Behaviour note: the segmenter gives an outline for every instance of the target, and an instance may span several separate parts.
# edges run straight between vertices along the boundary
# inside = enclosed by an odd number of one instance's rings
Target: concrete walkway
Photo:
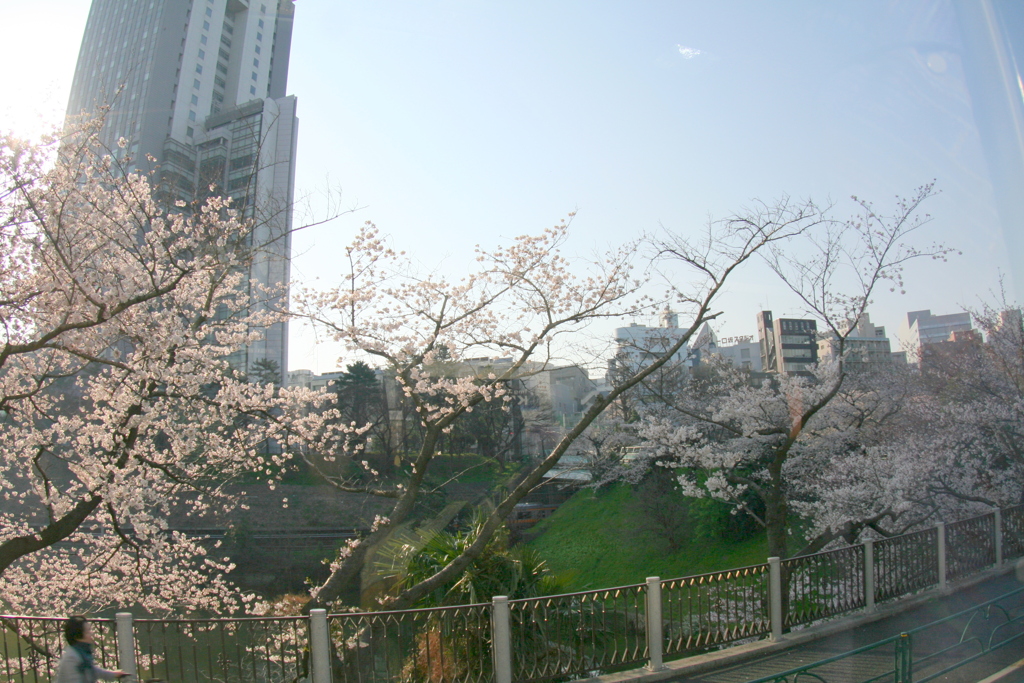
[[[736,663],[736,658],[722,657],[721,667],[714,667],[712,654],[698,667],[687,666],[684,660],[672,663],[676,672],[661,679],[707,683],[743,683],[809,664],[871,644],[969,608],[1024,586],[1013,571],[942,596],[936,593],[918,598],[916,606],[861,624],[811,640],[784,649],[758,655],[753,649],[744,661]],[[936,680],[951,683],[977,682],[1000,672],[999,683],[1024,682],[1024,667],[1008,668],[1024,659],[1024,641],[1003,648]],[[830,683],[840,683],[865,680],[893,668],[895,646],[889,645],[816,669],[815,673]],[[929,630],[913,640],[915,662],[925,653],[930,653],[950,642],[956,642],[967,620],[957,619],[947,625]],[[800,641],[842,625],[837,623],[804,632],[798,631],[787,637]],[[949,665],[936,663],[933,667],[915,671],[915,680]],[[1024,593],[1014,597],[1013,606],[1024,605]],[[953,659],[964,658],[964,651],[959,651]]]

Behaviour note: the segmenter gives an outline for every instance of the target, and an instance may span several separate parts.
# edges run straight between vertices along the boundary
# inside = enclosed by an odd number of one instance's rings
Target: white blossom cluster
[[[258,286],[244,281],[254,250],[251,225],[226,200],[216,197],[189,205],[161,203],[148,176],[131,171],[131,161],[101,148],[96,135],[101,121],[35,146],[7,136],[0,143],[0,611],[58,613],[135,603],[155,612],[252,608],[253,597],[240,594],[222,575],[231,568],[226,559],[167,529],[172,506],[183,506],[188,516],[235,504],[224,485],[243,474],[271,480],[278,477],[296,439],[316,443],[328,437],[327,415],[307,408],[323,399],[310,392],[249,383],[229,365],[229,356],[259,335],[259,328],[281,319],[282,312],[251,310],[250,297]],[[264,447],[269,439],[282,446],[278,455]]]

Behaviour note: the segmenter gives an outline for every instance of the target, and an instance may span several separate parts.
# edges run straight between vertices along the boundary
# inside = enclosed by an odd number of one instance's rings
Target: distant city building
[[[1005,338],[1009,338],[1015,341],[1020,341],[1022,332],[1024,329],[1024,313],[1019,309],[1011,309],[1000,312],[995,328],[992,332],[993,336]]]
[[[925,349],[927,345],[958,341],[965,342],[977,335],[980,339],[980,334],[973,327],[970,313],[964,312],[942,315],[932,315],[930,310],[908,312],[905,319],[901,324],[899,335],[900,342],[910,361],[917,364],[925,354]],[[951,346],[941,353],[952,352]]]
[[[251,245],[259,248],[247,278],[263,286],[281,286],[285,289],[268,306],[285,307],[290,273],[291,227],[297,134],[296,97],[285,95],[295,6],[293,0],[92,0],[67,107],[67,116],[94,115],[107,107],[100,141],[116,154],[122,137],[135,167],[144,172],[154,170],[150,158],[155,159],[159,196],[168,201],[201,199],[211,193],[231,197],[243,217],[256,221]],[[283,372],[287,370],[287,326],[282,321],[263,331],[266,338],[233,355],[230,362],[237,368],[248,372],[256,360],[274,360]],[[254,293],[254,303],[264,297]]]
[[[539,414],[543,412],[548,413],[553,422],[563,427],[571,427],[578,421],[584,408],[584,400],[596,390],[595,382],[590,379],[587,369],[576,365],[552,367],[528,360],[517,372],[513,381],[524,392],[522,403],[524,410]],[[452,369],[452,376],[484,376],[490,373],[499,375],[508,371],[512,364],[512,358],[473,358],[444,364]]]
[[[852,327],[848,324],[839,330],[843,334],[850,333],[845,340],[844,347],[847,353],[846,360],[846,369],[853,369],[891,365],[896,360],[893,356],[890,341],[886,335],[884,327],[871,324],[869,313],[864,313]],[[839,339],[831,333],[818,340],[818,354],[820,359],[833,358],[839,355]]]
[[[750,372],[762,372],[762,364],[759,343],[753,340],[753,335],[718,338],[709,324],[704,324],[693,344],[691,352],[697,364],[705,363],[710,357],[715,356],[721,357],[733,367]]]
[[[922,370],[932,366],[942,366],[950,362],[956,363],[961,362],[966,358],[972,364],[978,362],[978,355],[981,351],[983,344],[983,336],[979,331],[973,329],[969,330],[954,330],[946,340],[924,344],[919,349],[919,364]]]
[[[773,319],[772,311],[763,311],[757,314],[757,322],[761,363],[763,372],[792,373],[806,373],[818,361],[817,331],[816,321],[812,319],[797,319],[785,318]]]
[[[614,385],[617,374],[632,374],[662,357],[688,330],[679,328],[677,314],[667,308],[660,315],[660,325],[656,328],[633,323],[627,327],[615,329],[616,354],[609,361],[608,367],[607,384]],[[667,364],[670,368],[686,367],[690,352],[688,344],[683,344],[681,348],[672,355]]]
[[[899,338],[902,345],[907,351],[916,351],[921,345],[925,344],[948,341],[953,332],[973,330],[970,313],[962,312],[943,315],[933,315],[930,310],[925,310],[908,312],[905,319],[901,324],[899,332]]]
[[[303,388],[315,390],[326,389],[330,387],[332,383],[339,379],[345,373],[341,370],[320,374],[316,374],[307,369],[299,369],[286,372],[286,388]]]
[[[574,426],[579,420],[583,411],[583,400],[596,389],[595,384],[589,377],[587,370],[578,366],[571,365],[557,368],[547,368],[523,377],[521,381],[540,404],[549,407],[556,422],[566,428]]]

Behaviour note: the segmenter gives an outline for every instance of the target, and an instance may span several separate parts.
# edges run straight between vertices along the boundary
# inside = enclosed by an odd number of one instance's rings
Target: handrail
[[[1024,586],[990,600],[945,617],[907,631],[910,634],[914,634],[937,625],[991,605],[1001,600],[1015,595],[1024,592]]]
[[[828,680],[810,671],[905,639],[911,644],[913,636],[955,619],[971,614],[970,618],[965,626],[957,643],[916,660],[918,664],[929,660],[975,640],[981,648],[980,652],[923,678],[916,679],[918,683],[925,683],[977,659],[1024,636],[1024,631],[992,647],[992,638],[996,631],[1013,622],[1009,617],[1008,612],[997,603],[1024,592],[1024,586],[991,599],[929,623],[831,657],[747,682],[748,683],[783,683],[802,674],[826,683]],[[1008,618],[1008,622],[995,627],[989,635],[988,647],[977,637],[965,640],[967,632],[976,616],[986,609],[994,606],[999,607]],[[893,669],[866,680],[865,683],[890,675],[897,670]],[[1024,620],[1024,615],[1020,615],[1017,620]],[[911,649],[911,667],[913,662]],[[896,683],[900,683],[898,676]]]

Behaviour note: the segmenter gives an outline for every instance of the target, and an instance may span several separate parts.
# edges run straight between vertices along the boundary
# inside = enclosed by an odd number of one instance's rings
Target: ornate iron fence
[[[0,666],[0,680],[13,683],[34,683],[52,680],[56,672],[57,665],[66,643],[63,636],[64,617],[33,617],[0,615],[0,650],[3,654],[4,661]],[[95,640],[94,653],[97,664],[103,668],[117,669],[117,641],[113,619],[90,619]]]
[[[308,672],[308,659],[305,654],[308,641],[308,620],[303,617],[167,620],[143,619],[134,621],[136,659],[140,680],[154,678],[181,683],[237,682],[242,683],[288,683]]]
[[[328,615],[335,682],[362,683],[400,681],[429,681],[433,683],[464,682],[471,683],[492,681],[490,604],[474,604],[449,607],[398,611]]]
[[[863,607],[865,603],[864,580],[864,545],[856,545],[829,551],[787,559],[781,562],[783,593],[787,599],[787,607],[784,611],[784,625],[791,626],[808,623]]]
[[[607,671],[646,661],[648,654],[646,635],[645,602],[646,584],[639,584],[594,591],[509,601],[513,681],[530,681]]]
[[[93,620],[99,664],[107,668],[119,668],[118,653],[126,655],[141,679],[157,678],[184,683],[288,683],[322,677],[329,667],[338,683],[376,683],[385,681],[479,683],[496,679],[526,681],[589,676],[650,662],[657,667],[663,655],[676,656],[774,632],[865,607],[865,547],[854,546],[803,557],[663,581],[530,599],[416,610],[328,615],[317,609],[308,617],[168,620],[132,619],[130,614]],[[874,600],[892,600],[940,584],[940,566],[946,566],[946,579],[957,580],[993,565],[997,552],[995,513],[948,524],[941,544],[937,527],[873,542]],[[0,616],[1,683],[43,683],[52,680],[60,653],[63,618]],[[1024,505],[1000,512],[1003,557],[1024,556]],[[940,562],[940,546],[945,548],[944,562]]]
[[[947,579],[956,580],[968,576],[994,564],[996,559],[995,542],[995,513],[987,514],[945,525],[947,564]]]
[[[906,595],[938,585],[939,581],[938,564],[938,540],[937,529],[933,527],[921,531],[876,541],[874,547],[875,599],[880,602]]]
[[[1024,556],[1024,505],[1020,505],[1003,510],[1001,514],[1002,526],[1003,552],[1005,558],[1013,558]]]
[[[770,631],[769,596],[769,565],[765,563],[736,569],[662,581],[663,628],[666,656],[695,651],[745,638],[763,635]]]

